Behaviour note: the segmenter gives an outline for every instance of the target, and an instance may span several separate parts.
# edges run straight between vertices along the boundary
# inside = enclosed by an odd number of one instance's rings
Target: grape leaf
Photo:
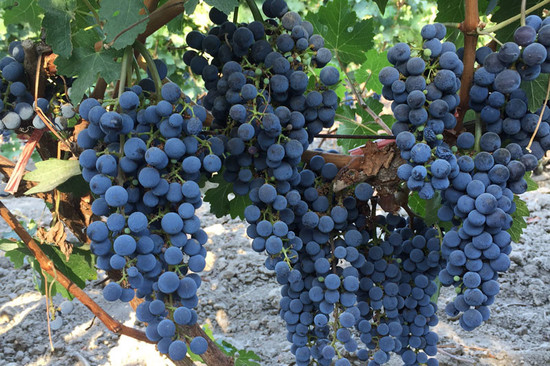
[[[339,123],[337,134],[358,135],[375,135],[380,128],[377,124],[373,122],[371,116],[366,115],[367,119],[362,119],[362,122],[356,118],[356,114],[367,114],[363,109],[355,109],[344,105],[337,109],[335,118]],[[365,139],[338,139],[337,144],[343,148],[345,152],[346,152],[356,147],[364,145],[369,140]]]
[[[340,106],[336,112],[336,120],[338,120],[340,124],[338,130],[338,134],[365,135],[370,135],[379,134],[381,127],[375,123],[372,117],[362,108],[351,108],[348,106]],[[364,145],[367,140],[365,139],[338,139],[338,145],[342,147],[346,152],[356,147]],[[374,113],[378,115],[382,112],[383,106],[380,102],[373,98],[368,98],[366,102],[368,106],[372,109]],[[381,115],[380,117],[387,126],[391,127],[394,121],[393,117],[390,115]]]
[[[52,48],[55,53],[62,57],[69,58],[73,49],[71,38],[71,20],[74,15],[74,10],[76,10],[76,2],[72,0],[61,2],[53,0],[39,0],[40,7],[46,12],[43,20],[42,25],[46,34],[46,41]]]
[[[239,217],[244,220],[244,209],[252,203],[248,195],[241,196],[234,194],[233,183],[226,182],[223,177],[222,171],[211,179],[210,182],[219,184],[218,186],[207,190],[203,200],[210,203],[210,211],[218,217],[222,217],[228,214],[233,218]]]
[[[71,193],[75,197],[81,197],[85,195],[90,191],[88,183],[84,180],[81,174],[69,178],[66,182],[60,184],[57,188],[58,190],[65,193]]]
[[[533,173],[529,172],[526,172],[524,176],[525,181],[526,179],[527,185],[527,191],[532,191],[537,190],[539,186],[538,185],[532,178],[531,175]]]
[[[0,8],[4,9],[2,17],[3,22],[5,25],[12,24],[21,24],[28,25],[32,31],[36,31],[40,30],[43,14],[42,10],[38,4],[38,0],[2,0],[0,3]]]
[[[527,226],[526,222],[524,218],[529,216],[530,213],[528,209],[527,205],[518,195],[514,196],[514,201],[516,205],[516,211],[511,215],[513,220],[512,226],[508,229],[508,233],[511,235],[512,241],[518,243],[524,230]]]
[[[94,266],[95,261],[93,256],[89,250],[85,250],[78,248],[74,248],[67,262],[65,256],[57,247],[41,243],[40,247],[45,254],[51,259],[57,269],[66,276],[80,288],[84,288],[87,280],[92,280],[97,278],[97,272]],[[33,258],[30,263],[32,268],[39,274],[40,282],[38,288],[41,293],[45,295],[45,283],[43,275],[37,260]],[[56,281],[50,295],[53,296],[57,293],[70,300],[74,297],[62,286]],[[48,285],[55,279],[47,274]]]
[[[319,9],[318,13],[309,13],[305,18],[313,24],[315,32],[323,36],[325,40],[325,47],[329,48],[337,58],[345,64],[353,62],[360,63],[364,60],[363,50],[372,48],[374,34],[372,20],[362,20],[358,19],[356,12],[352,10],[347,0],[333,0]]]
[[[454,23],[459,23],[464,21],[465,15],[464,1],[459,1],[437,0],[437,15],[435,21],[445,23],[445,22]],[[462,38],[462,33],[456,28],[447,27],[447,35],[450,40],[457,40]],[[488,7],[489,0],[479,0],[478,3],[479,15],[484,15]]]
[[[440,194],[436,192],[433,198],[429,200],[425,200],[419,197],[418,192],[413,192],[409,197],[408,204],[412,211],[420,217],[429,225],[437,225],[447,231],[452,228],[452,223],[450,222],[441,221],[437,215],[438,210],[441,206],[441,199]]]
[[[13,264],[15,268],[20,268],[25,264],[24,259],[26,256],[31,254],[30,250],[26,247],[22,241],[19,240],[15,242],[16,247],[11,247],[11,249],[2,247],[2,250],[5,250],[5,256],[8,257]]]
[[[374,1],[377,5],[379,9],[381,14],[383,15],[385,11],[386,6],[388,2],[388,0],[374,0]]]
[[[199,2],[199,0],[188,0],[184,5],[185,10],[186,14],[190,15],[194,13],[195,9]]]
[[[35,181],[39,182],[36,186],[24,193],[28,195],[41,192],[47,192],[52,190],[61,184],[65,182],[70,178],[81,174],[78,160],[71,160],[49,159],[45,161],[36,162],[36,170],[30,172],[24,175],[24,179],[30,181]]]
[[[145,8],[143,0],[128,0],[124,1],[116,0],[102,0],[99,12],[100,19],[105,23],[103,29],[106,36],[105,42],[112,42],[117,35],[124,31],[114,42],[112,46],[116,49],[121,49],[134,43],[138,35],[145,31],[149,19],[143,19],[147,16],[141,12]],[[137,23],[138,21],[142,21],[130,29],[129,27]]]
[[[70,58],[66,58],[58,57],[54,63],[58,66],[58,70],[62,75],[69,76],[79,76],[72,85],[70,95],[72,102],[76,104],[80,102],[87,89],[91,87],[95,82],[99,75],[108,83],[117,79],[120,71],[120,68],[114,58],[121,55],[120,53],[112,49],[95,52],[93,48],[84,47],[74,48],[73,53]]]
[[[543,105],[547,93],[549,77],[549,74],[540,74],[535,80],[522,82],[521,87],[526,93],[529,103],[528,107],[531,112],[534,112]]]
[[[240,350],[238,352],[238,357],[235,361],[235,366],[260,366],[260,364],[254,361],[259,361],[262,359],[252,351]]]
[[[18,242],[16,239],[12,238],[3,238],[1,239],[0,240],[0,250],[5,252],[17,249],[19,246]]]
[[[382,85],[378,79],[378,75],[381,69],[389,65],[387,58],[387,52],[380,52],[374,49],[372,49],[365,53],[366,57],[366,62],[363,62],[359,69],[354,72],[356,82],[361,84],[366,82],[367,89],[375,92],[380,94],[382,89]]]
[[[438,303],[438,299],[440,295],[441,285],[441,283],[438,276],[434,280],[437,286],[437,291],[431,296],[430,301],[436,304]]]
[[[221,11],[227,14],[228,14],[234,10],[239,4],[238,5],[238,0],[205,0],[206,3],[211,6],[216,8]]]
[[[437,0],[437,10],[438,12],[435,20],[438,22],[454,22],[456,23],[464,21],[465,13],[464,2],[462,1],[455,2],[446,0]],[[481,15],[485,14],[489,4],[489,0],[479,0],[478,3],[479,14]]]

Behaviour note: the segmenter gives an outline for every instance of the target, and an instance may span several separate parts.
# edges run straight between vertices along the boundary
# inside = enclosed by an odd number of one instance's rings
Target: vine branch
[[[149,343],[153,343],[146,337],[145,333],[136,329],[126,326],[113,318],[107,313],[92,299],[81,289],[58,269],[54,265],[52,261],[40,248],[40,247],[26,230],[22,226],[10,210],[0,201],[0,215],[22,240],[40,264],[41,269],[57,280],[66,289],[92,312],[95,316],[101,320],[108,329],[114,333],[124,335]]]
[[[458,109],[458,114],[457,123],[455,130],[459,133],[463,128],[463,119],[468,109],[469,93],[473,80],[475,61],[475,53],[478,39],[477,28],[479,23],[478,8],[478,0],[465,0],[465,19],[460,28],[464,35],[464,55],[463,59],[464,69],[461,80],[460,97],[460,103]]]
[[[138,36],[137,40],[143,43],[148,36],[152,34],[177,16],[184,12],[185,9],[184,6],[187,0],[170,0],[166,2],[166,3],[149,14],[149,21],[144,32]]]

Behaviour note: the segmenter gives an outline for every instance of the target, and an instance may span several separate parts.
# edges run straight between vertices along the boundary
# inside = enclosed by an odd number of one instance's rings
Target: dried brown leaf
[[[65,256],[67,261],[68,261],[73,248],[72,244],[66,241],[67,235],[65,231],[65,227],[62,222],[58,220],[53,226],[48,229],[41,227],[37,230],[37,236],[40,241],[44,243],[48,243],[57,245]]]

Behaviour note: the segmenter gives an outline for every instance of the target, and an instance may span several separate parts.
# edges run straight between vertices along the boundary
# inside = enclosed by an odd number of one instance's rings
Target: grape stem
[[[547,91],[543,105],[541,106],[541,110],[536,127],[530,139],[529,143],[526,147],[527,151],[531,152],[531,146],[533,142],[535,137],[538,132],[543,116],[546,109],[547,103],[549,99],[550,93],[550,77],[549,79],[547,89]]]
[[[482,123],[481,120],[480,113],[476,113],[475,126],[475,139],[474,148],[477,153],[481,152],[480,144],[480,140],[483,133]]]
[[[251,11],[253,16],[254,20],[259,22],[263,22],[263,18],[259,9],[255,1],[256,0],[245,0]]]
[[[239,8],[237,5],[234,9],[233,18],[233,23],[237,24],[238,22],[238,12]]]
[[[127,326],[114,319],[106,312],[81,289],[58,269],[57,270],[51,259],[47,257],[40,247],[27,231],[25,230],[10,210],[0,201],[0,215],[15,232],[24,243],[38,262],[42,270],[57,280],[57,282],[65,288],[84,305],[97,317],[102,321],[109,330],[115,333],[128,336],[148,343],[154,343],[147,338],[144,332],[138,330]]]
[[[508,19],[503,21],[492,27],[484,29],[485,32],[495,32],[511,24],[520,19],[521,19],[522,14],[518,14]],[[525,10],[525,15],[529,14],[546,5],[550,3],[550,0],[545,0]]]
[[[520,24],[521,26],[525,26],[526,24],[526,19],[525,21],[526,15],[526,0],[522,0],[521,5],[521,13]]]
[[[83,0],[83,2],[90,11],[95,19],[97,24],[101,27],[101,22],[98,14],[96,10],[88,0]]]
[[[339,64],[341,70],[344,74],[346,78],[346,82],[351,89],[357,100],[360,106],[373,118],[374,122],[380,126],[384,131],[390,135],[394,135],[391,130],[384,122],[367,104],[363,98],[359,93],[356,88],[354,82],[350,78],[346,70],[346,65],[342,61],[337,52],[336,54],[336,58]],[[364,126],[361,124],[362,128]]]
[[[129,68],[131,72],[131,62],[132,58],[131,51],[132,53],[132,48],[133,47],[129,46],[125,49],[123,56],[121,64],[121,68],[120,77],[118,88],[118,97],[120,98],[125,89],[128,75],[127,71],[128,71]],[[118,101],[117,99],[117,103],[118,105]]]
[[[144,44],[136,40],[134,43],[134,48],[136,48],[139,52],[145,58],[147,66],[151,73],[153,80],[155,84],[156,91],[156,95],[160,98],[161,94],[162,81],[161,80],[157,69],[153,59],[151,55],[147,49]]]

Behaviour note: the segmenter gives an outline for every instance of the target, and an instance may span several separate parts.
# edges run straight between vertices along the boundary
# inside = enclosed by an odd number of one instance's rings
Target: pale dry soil
[[[467,332],[458,327],[458,321],[450,319],[439,309],[440,323],[435,329],[441,337],[440,342],[441,352],[438,357],[442,366],[479,365],[504,366],[515,365],[538,366],[550,365],[550,176],[545,173],[538,177],[540,189],[523,195],[531,212],[528,226],[521,241],[513,245],[511,269],[501,277],[501,292],[492,308],[492,318],[474,332]],[[209,251],[207,268],[202,275],[204,281],[200,291],[199,317],[201,323],[210,325],[216,338],[230,342],[238,348],[252,350],[261,357],[261,366],[291,365],[293,357],[289,350],[284,323],[278,316],[279,288],[271,272],[263,268],[264,256],[253,251],[245,232],[246,226],[240,219],[218,218],[210,214],[206,203],[200,210],[203,225],[210,237],[207,247]],[[50,348],[47,328],[45,298],[34,290],[33,271],[27,266],[16,270],[6,257],[0,256],[0,366],[39,365],[79,366],[94,365],[114,365],[118,366],[145,365],[163,366],[172,364],[167,358],[158,354],[154,347],[124,336],[113,335],[81,304],[75,299],[75,310],[65,318],[61,329],[52,333],[53,352]],[[129,305],[121,303],[108,303],[101,297],[101,286],[94,282],[87,285],[86,291],[109,313],[129,326],[144,327],[136,319]],[[48,222],[49,218],[41,201],[29,198],[19,199],[8,198],[1,200],[24,220],[34,219],[40,222]],[[443,308],[453,295],[452,290],[443,289],[438,305]],[[0,234],[9,231],[5,223],[0,220]],[[401,364],[396,355],[390,365]],[[59,305],[63,298],[55,297],[54,302]]]

